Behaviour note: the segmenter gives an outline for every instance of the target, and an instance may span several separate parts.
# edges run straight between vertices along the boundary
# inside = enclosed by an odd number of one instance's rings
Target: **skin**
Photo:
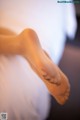
[[[35,31],[31,29],[26,29],[22,31],[19,35],[17,35],[11,31],[7,29],[3,28],[1,28],[0,31],[0,54],[11,54],[15,55],[17,54],[23,56],[29,63],[32,68],[41,79],[43,80],[47,87],[50,92],[55,98],[59,104],[63,105],[68,99],[70,91],[70,86],[68,78],[64,75],[64,73],[60,70],[58,66],[53,63],[53,62],[46,51],[43,50],[40,44],[39,39]]]

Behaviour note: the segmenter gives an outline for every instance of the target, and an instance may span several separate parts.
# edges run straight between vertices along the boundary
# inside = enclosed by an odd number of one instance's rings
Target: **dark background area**
[[[54,105],[52,108],[51,113],[48,119],[49,120],[80,120],[80,4],[75,4],[76,15],[77,23],[78,27],[77,28],[76,34],[74,40],[70,40],[69,38],[66,39],[66,43],[63,55],[61,60],[59,64],[60,69],[66,74],[70,81],[71,87],[71,91],[69,99],[65,105],[61,106],[55,106],[55,108],[54,107]],[[54,113],[54,109],[55,109],[57,109],[55,111]],[[54,100],[53,102],[52,106],[54,103]]]
[[[58,119],[59,120],[59,119],[66,120],[80,120],[80,4],[75,4],[76,13],[77,25],[78,25],[75,38],[73,39],[75,40],[71,40],[68,38],[67,37],[66,44],[62,58],[59,64],[59,66],[62,70],[68,77],[70,81],[71,87],[71,92],[70,97],[66,104],[61,108],[58,111],[58,115],[56,114],[54,118],[54,120]]]

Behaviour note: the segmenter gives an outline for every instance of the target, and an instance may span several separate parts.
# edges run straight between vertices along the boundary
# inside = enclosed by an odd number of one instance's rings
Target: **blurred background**
[[[60,108],[58,113],[59,113],[58,117],[55,113],[55,120],[58,118],[62,119],[63,120],[71,120],[75,119],[76,120],[80,120],[80,4],[75,4],[76,15],[77,23],[77,28],[76,35],[74,39],[75,40],[69,40],[71,39],[67,37],[66,44],[63,54],[63,55],[59,64],[59,66],[62,70],[68,77],[70,81],[71,85],[71,93],[69,101],[68,100],[67,104],[65,104],[61,110]]]

